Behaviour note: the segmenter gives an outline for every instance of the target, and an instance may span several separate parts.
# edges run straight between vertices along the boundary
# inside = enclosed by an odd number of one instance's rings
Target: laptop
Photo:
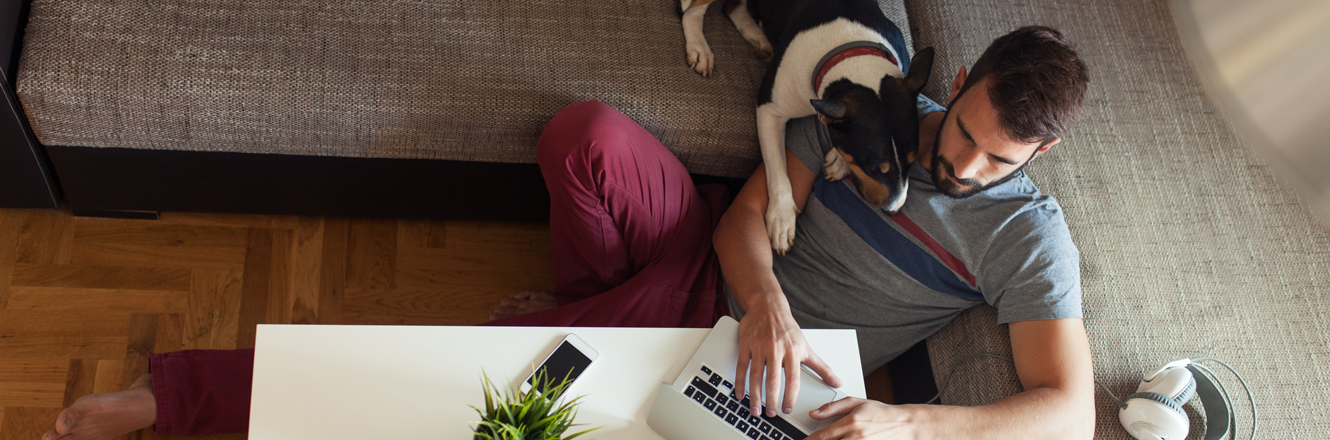
[[[802,440],[810,433],[835,422],[836,418],[819,421],[809,417],[809,412],[827,403],[846,397],[844,391],[828,386],[806,367],[801,368],[801,381],[799,395],[791,414],[778,413],[776,417],[767,417],[763,414],[750,414],[749,401],[742,391],[736,393],[733,387],[738,355],[738,322],[727,316],[721,318],[674,382],[661,384],[648,415],[648,425],[667,440],[727,439],[738,440]]]

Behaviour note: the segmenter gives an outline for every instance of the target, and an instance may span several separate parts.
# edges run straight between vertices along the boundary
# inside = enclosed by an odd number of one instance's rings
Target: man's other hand
[[[800,365],[805,364],[823,378],[824,382],[833,387],[841,387],[841,381],[826,363],[812,351],[799,327],[787,309],[776,307],[767,307],[748,311],[739,324],[739,353],[735,384],[736,396],[746,390],[750,398],[750,411],[758,415],[764,405],[767,416],[775,416],[781,388],[780,380],[784,371],[785,385],[784,399],[780,407],[785,414],[790,413],[797,399],[801,378]]]
[[[812,433],[806,440],[867,439],[914,439],[918,437],[913,429],[911,412],[904,407],[885,404],[880,402],[851,397],[828,403],[817,409],[810,412],[810,416],[817,420],[824,420],[833,417],[844,415],[844,417],[831,425]]]

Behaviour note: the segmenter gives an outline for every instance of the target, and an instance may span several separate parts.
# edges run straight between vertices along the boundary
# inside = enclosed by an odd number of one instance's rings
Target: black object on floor
[[[929,358],[925,341],[921,341],[887,364],[896,404],[917,404],[926,402],[938,393]]]

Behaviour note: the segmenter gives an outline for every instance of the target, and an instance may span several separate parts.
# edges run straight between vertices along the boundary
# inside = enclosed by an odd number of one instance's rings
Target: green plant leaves
[[[515,386],[501,392],[484,373],[482,381],[485,392],[485,409],[471,407],[483,418],[476,424],[474,440],[559,440],[565,431],[576,425],[572,423],[576,415],[576,405],[580,403],[581,395],[561,405],[556,403],[571,384],[568,376],[559,381],[547,380],[545,369],[539,369],[533,377],[531,391],[521,393]],[[593,428],[572,434],[562,440],[572,440],[597,429]]]

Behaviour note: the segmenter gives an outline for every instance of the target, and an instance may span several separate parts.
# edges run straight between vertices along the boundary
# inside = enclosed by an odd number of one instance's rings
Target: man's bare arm
[[[1095,423],[1092,360],[1082,319],[1058,319],[1016,322],[1009,326],[1017,372],[1025,391],[990,404],[977,407],[960,407],[933,405],[888,405],[860,399],[847,399],[831,403],[818,410],[813,417],[820,419],[842,414],[850,414],[837,423],[810,436],[809,440],[851,438],[950,439],[1089,439],[1093,437]]]
[[[760,164],[721,219],[715,231],[713,240],[726,281],[734,292],[736,298],[746,311],[770,305],[788,305],[772,270],[773,257],[765,229],[765,213],[768,201],[765,166]],[[797,212],[802,212],[810,195],[816,175],[811,171],[792,153],[787,150],[786,162]]]
[[[765,214],[768,204],[765,166],[761,165],[747,182],[721,220],[714,234],[714,245],[727,282],[746,314],[740,325],[740,345],[739,368],[736,372],[736,391],[746,390],[751,397],[752,411],[756,413],[763,404],[771,416],[778,408],[786,412],[792,408],[798,393],[799,363],[806,363],[833,386],[840,386],[840,380],[809,348],[790,312],[788,303],[772,270],[773,257],[765,225]],[[803,211],[817,175],[809,169],[793,154],[786,150],[786,163],[797,212]],[[780,395],[780,370],[786,371],[786,391],[783,405],[775,399]],[[760,383],[765,372],[766,383]]]

